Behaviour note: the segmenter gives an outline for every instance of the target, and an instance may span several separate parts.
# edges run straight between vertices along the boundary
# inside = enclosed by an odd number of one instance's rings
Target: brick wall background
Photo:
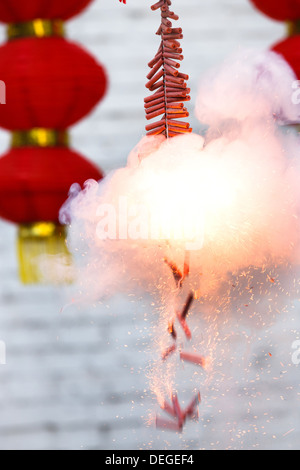
[[[251,365],[246,378],[239,367],[215,390],[206,389],[203,394],[208,397],[202,406],[200,423],[189,426],[180,436],[156,430],[146,425],[144,419],[153,405],[145,373],[148,364],[150,347],[149,326],[154,319],[149,299],[133,303],[128,299],[114,298],[105,305],[84,307],[64,306],[69,302],[68,289],[51,287],[24,287],[18,282],[15,252],[15,227],[0,221],[0,339],[6,343],[7,364],[0,366],[0,449],[173,449],[274,448],[299,448],[300,437],[299,388],[299,368],[291,363],[291,343],[299,337],[300,325],[296,311],[282,316],[273,327],[266,326],[262,340],[257,339],[253,347],[251,332],[241,337],[251,349]],[[72,142],[75,147],[102,167],[105,172],[125,164],[127,155],[144,133],[144,106],[146,65],[158,47],[158,38],[154,36],[158,23],[158,16],[149,10],[151,0],[129,0],[125,7],[116,0],[96,0],[88,10],[68,24],[68,36],[82,44],[106,66],[110,80],[110,88],[107,96],[92,115],[72,129]],[[185,37],[182,43],[185,55],[184,70],[191,78],[192,98],[191,111],[201,74],[239,48],[247,47],[264,49],[284,35],[284,25],[272,21],[255,11],[248,0],[173,0],[174,10],[179,14]],[[0,132],[0,148],[3,153],[8,145],[8,134]],[[191,121],[196,131],[201,128],[192,115]],[[270,344],[273,349],[272,362],[267,354]],[[0,40],[4,40],[5,35],[3,26],[0,30]]]

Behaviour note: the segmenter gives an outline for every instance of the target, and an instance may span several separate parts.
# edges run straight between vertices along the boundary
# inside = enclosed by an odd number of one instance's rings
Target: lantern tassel
[[[66,227],[50,222],[41,222],[39,223],[20,225],[18,233],[18,244],[19,270],[20,280],[25,284],[38,284],[60,282],[70,283],[72,280],[66,277],[63,278],[57,274],[57,263],[46,262],[53,260],[55,256],[63,257],[66,265],[70,267],[72,263],[71,256],[66,245]]]

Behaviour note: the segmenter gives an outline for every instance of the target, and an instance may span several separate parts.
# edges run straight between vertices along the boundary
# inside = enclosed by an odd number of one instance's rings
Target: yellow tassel
[[[66,244],[66,227],[49,222],[39,222],[34,224],[20,225],[18,235],[18,250],[20,279],[25,284],[43,284],[68,283],[72,282],[73,273],[72,272],[72,260]]]

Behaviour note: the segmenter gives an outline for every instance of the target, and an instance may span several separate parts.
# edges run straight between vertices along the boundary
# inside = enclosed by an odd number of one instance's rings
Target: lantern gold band
[[[23,239],[32,238],[46,238],[51,237],[55,235],[58,235],[65,239],[66,233],[66,227],[60,225],[53,222],[36,222],[29,224],[24,224],[19,226],[19,238]]]
[[[286,22],[287,29],[287,33],[289,37],[299,34],[300,34],[300,18],[299,20],[289,21]]]
[[[36,19],[31,21],[19,23],[12,23],[8,25],[7,30],[7,36],[9,40],[33,37],[37,38],[56,37],[63,37],[65,34],[64,22],[60,19],[56,20],[50,20]]]
[[[35,128],[30,130],[24,131],[16,131],[12,132],[12,137],[11,144],[12,148],[31,147],[38,147],[42,148],[53,147],[68,147],[69,143],[69,135],[67,131],[60,131],[49,129],[39,128]]]

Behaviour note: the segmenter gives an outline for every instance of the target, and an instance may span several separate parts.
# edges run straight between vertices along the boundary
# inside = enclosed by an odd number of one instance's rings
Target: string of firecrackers
[[[150,7],[153,11],[161,9],[161,24],[156,34],[161,36],[161,42],[156,55],[148,64],[151,70],[147,76],[148,81],[146,85],[150,92],[155,92],[150,96],[145,98],[144,103],[147,121],[156,118],[161,117],[159,120],[146,126],[147,135],[165,135],[167,138],[192,132],[189,123],[180,120],[190,116],[187,110],[184,106],[184,102],[190,101],[190,90],[187,86],[188,75],[179,72],[180,63],[183,59],[182,51],[179,40],[183,38],[182,32],[182,28],[173,28],[171,20],[177,21],[179,18],[174,12],[170,11],[171,0],[161,0]]]
[[[177,394],[173,392],[170,404],[166,399],[160,408],[174,419],[168,420],[156,415],[156,427],[174,431],[182,431],[184,425],[187,419],[199,419],[199,406],[201,402],[201,396],[199,391],[192,399],[188,406],[184,410],[180,405]],[[187,339],[191,341],[192,335],[187,323],[187,318],[195,297],[192,291],[188,295],[187,299],[181,311],[176,313],[174,317],[169,322],[168,327],[168,331],[174,341],[173,344],[164,350],[161,357],[162,361],[166,361],[177,349],[177,333],[175,327],[175,320],[178,320],[184,332]],[[171,270],[177,287],[181,289],[183,285],[183,281],[189,276],[189,258],[186,253],[183,272],[181,272],[175,264],[166,259],[164,260]],[[183,351],[181,350],[179,354],[181,360],[189,362],[204,368],[206,363],[206,359],[198,353]]]
[[[146,87],[155,93],[145,99],[146,120],[150,120],[163,115],[162,119],[146,126],[147,135],[164,135],[168,138],[183,134],[193,132],[189,124],[178,119],[186,118],[190,115],[182,103],[190,100],[190,90],[185,82],[190,78],[185,74],[179,73],[180,63],[183,59],[182,51],[179,41],[183,37],[181,28],[173,28],[170,19],[178,21],[179,17],[169,10],[172,0],[161,0],[150,7],[154,11],[161,8],[161,24],[157,32],[161,37],[161,43],[157,53],[152,61],[148,64],[151,70],[147,76],[148,81]],[[156,415],[156,427],[181,432],[187,419],[194,419],[199,417],[198,407],[201,402],[201,396],[199,391],[184,410],[181,406],[176,392],[172,394],[171,403],[165,400],[161,407],[173,420],[168,420]],[[180,324],[186,336],[190,340],[192,336],[186,320],[194,299],[194,293],[190,292],[182,311],[176,313],[176,317]],[[189,275],[189,266],[188,257],[186,257],[182,274],[175,264],[166,259],[165,261],[171,269],[177,286],[181,289],[185,278]],[[165,361],[177,348],[177,334],[175,328],[175,319],[171,319],[168,325],[168,331],[175,342],[162,353],[162,360]],[[195,353],[180,351],[180,359],[196,364],[205,367],[205,358]],[[127,0],[118,0],[125,5]]]
[[[151,70],[147,76],[148,81],[146,86],[153,94],[144,99],[144,104],[147,121],[161,117],[158,121],[146,126],[147,136],[163,135],[167,138],[192,132],[189,123],[180,120],[189,116],[188,110],[184,106],[184,102],[190,101],[190,90],[187,86],[188,75],[179,72],[180,63],[183,59],[182,51],[179,40],[183,38],[182,28],[173,28],[171,20],[177,21],[179,18],[175,13],[170,11],[171,0],[160,0],[150,7],[154,11],[161,9],[161,24],[156,34],[161,37],[161,43],[155,56],[148,64]],[[176,431],[181,431],[187,419],[199,418],[198,406],[202,400],[199,391],[184,410],[181,406],[176,392],[172,394],[170,403],[166,399],[160,408],[173,418],[172,420],[156,416],[156,427]],[[176,312],[175,316],[169,321],[168,331],[174,341],[172,345],[164,350],[161,357],[162,361],[166,361],[177,349],[177,333],[175,329],[175,323],[177,319],[189,341],[192,336],[186,320],[194,299],[194,293],[190,292],[181,312]],[[182,273],[175,264],[166,259],[164,260],[171,270],[177,287],[181,289],[185,278],[189,276],[189,258],[186,253],[183,271]],[[205,367],[205,359],[197,354],[184,351],[180,351],[180,359]]]
[[[158,52],[152,61],[148,64],[151,69],[147,77],[148,81],[146,87],[155,93],[145,99],[146,120],[150,120],[158,116],[165,115],[162,119],[146,126],[147,135],[164,135],[168,138],[192,131],[188,123],[177,120],[190,116],[183,103],[190,100],[190,90],[187,86],[186,81],[190,76],[178,72],[180,65],[179,61],[183,60],[182,51],[178,40],[183,38],[182,28],[173,28],[170,19],[176,20],[180,18],[168,9],[172,0],[160,0],[150,8],[154,11],[161,8],[161,24],[157,33],[162,39]],[[198,407],[201,402],[201,396],[199,391],[184,410],[180,405],[177,393],[172,393],[171,403],[165,400],[161,407],[173,420],[168,420],[156,415],[156,427],[176,431],[181,431],[187,419],[194,419],[199,417]],[[177,333],[175,329],[175,320],[178,320],[188,340],[192,339],[192,335],[186,320],[194,299],[194,293],[190,292],[181,312],[176,312],[176,316],[168,322],[168,331],[175,342],[162,353],[162,361],[167,360],[169,356],[177,350]],[[166,259],[164,260],[171,270],[178,289],[182,288],[184,279],[189,276],[189,263],[188,256],[186,256],[182,273],[175,264]],[[180,351],[180,359],[205,367],[205,358],[199,354],[184,351]],[[118,0],[122,3],[126,4],[126,0]]]

